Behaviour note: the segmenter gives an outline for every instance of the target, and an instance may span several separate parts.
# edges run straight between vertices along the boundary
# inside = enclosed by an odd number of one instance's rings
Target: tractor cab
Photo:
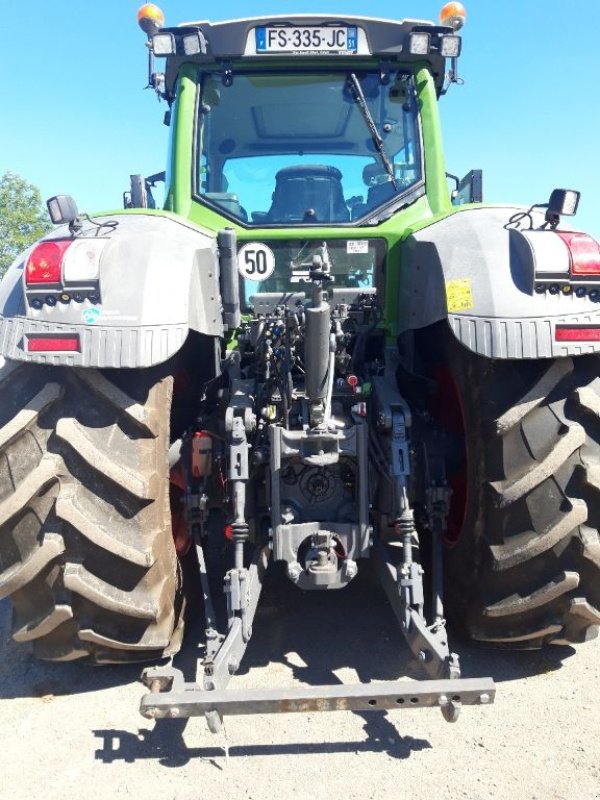
[[[463,19],[450,15],[440,25],[418,20],[390,21],[357,17],[299,15],[244,19],[221,23],[195,22],[172,28],[161,27],[162,20],[140,19],[149,35],[150,83],[172,108],[168,119],[173,129],[170,170],[167,174],[167,207],[203,223],[213,221],[216,228],[228,221],[243,230],[287,228],[359,227],[376,225],[425,196],[433,212],[446,209],[449,199],[438,140],[436,100],[456,78],[462,39],[456,33]],[[156,71],[156,58],[166,58],[165,70]]]

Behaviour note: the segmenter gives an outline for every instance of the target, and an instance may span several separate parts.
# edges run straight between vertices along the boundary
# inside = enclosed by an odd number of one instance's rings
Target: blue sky
[[[487,201],[529,204],[546,201],[553,187],[576,188],[583,194],[575,225],[600,239],[600,89],[597,77],[599,0],[498,0],[473,0],[465,3],[468,15],[460,67],[465,86],[454,86],[441,103],[448,171],[461,175],[473,168],[484,169],[484,196]],[[139,0],[106,0],[94,3],[30,0],[26,3],[0,0],[3,40],[2,114],[0,128],[0,174],[11,169],[39,186],[44,198],[56,193],[72,193],[81,208],[89,211],[119,207],[131,172],[150,174],[164,168],[167,130],[161,123],[165,108],[150,91],[142,91],[147,77],[144,38],[135,21]],[[193,19],[221,19],[262,14],[322,11],[399,18],[437,19],[443,0],[372,0],[332,0],[309,4],[294,0],[231,1],[215,6],[189,0],[166,0],[160,4],[170,25]]]

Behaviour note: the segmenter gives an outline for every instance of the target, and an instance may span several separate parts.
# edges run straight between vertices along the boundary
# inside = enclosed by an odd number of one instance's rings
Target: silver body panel
[[[536,242],[536,252],[515,245],[519,235],[506,226],[512,215],[524,209],[513,207],[483,207],[466,209],[415,232],[402,245],[402,261],[399,280],[399,333],[425,327],[446,318],[454,334],[467,348],[481,355],[496,359],[549,358],[600,352],[600,342],[555,342],[555,325],[592,326],[600,325],[600,305],[587,297],[579,298],[572,294],[536,294],[533,290],[535,269],[541,269],[540,256],[554,252],[551,245],[557,234],[546,230],[533,237],[522,237]],[[454,282],[462,282],[467,307],[459,309],[448,307],[447,290]],[[551,271],[555,266],[553,257],[547,266]]]
[[[0,285],[0,355],[14,360],[98,368],[145,367],[165,361],[181,347],[189,329],[211,336],[223,335],[222,311],[220,298],[218,253],[215,239],[191,224],[157,213],[118,214],[95,218],[96,222],[117,221],[117,227],[99,229],[99,235],[108,239],[100,261],[100,302],[93,304],[87,298],[82,302],[57,303],[53,308],[46,304],[38,311],[28,304],[24,290],[23,272],[30,251],[26,251],[12,265]],[[29,353],[26,349],[27,334],[50,333],[80,334],[81,353]],[[67,238],[69,234],[67,226],[60,226],[46,239]],[[81,236],[94,236],[97,228],[85,222]]]

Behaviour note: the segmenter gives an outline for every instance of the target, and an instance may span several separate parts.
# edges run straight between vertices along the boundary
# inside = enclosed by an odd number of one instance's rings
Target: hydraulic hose
[[[325,428],[329,427],[329,425],[331,414],[333,390],[335,366],[335,360],[336,338],[332,333],[329,340],[329,358],[327,384],[323,422]]]

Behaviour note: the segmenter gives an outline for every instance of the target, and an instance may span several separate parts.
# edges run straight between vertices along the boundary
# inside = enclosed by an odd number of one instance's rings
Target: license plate
[[[334,53],[351,54],[357,52],[357,28],[353,26],[345,26],[303,27],[295,26],[285,27],[266,26],[256,28],[256,53]]]

